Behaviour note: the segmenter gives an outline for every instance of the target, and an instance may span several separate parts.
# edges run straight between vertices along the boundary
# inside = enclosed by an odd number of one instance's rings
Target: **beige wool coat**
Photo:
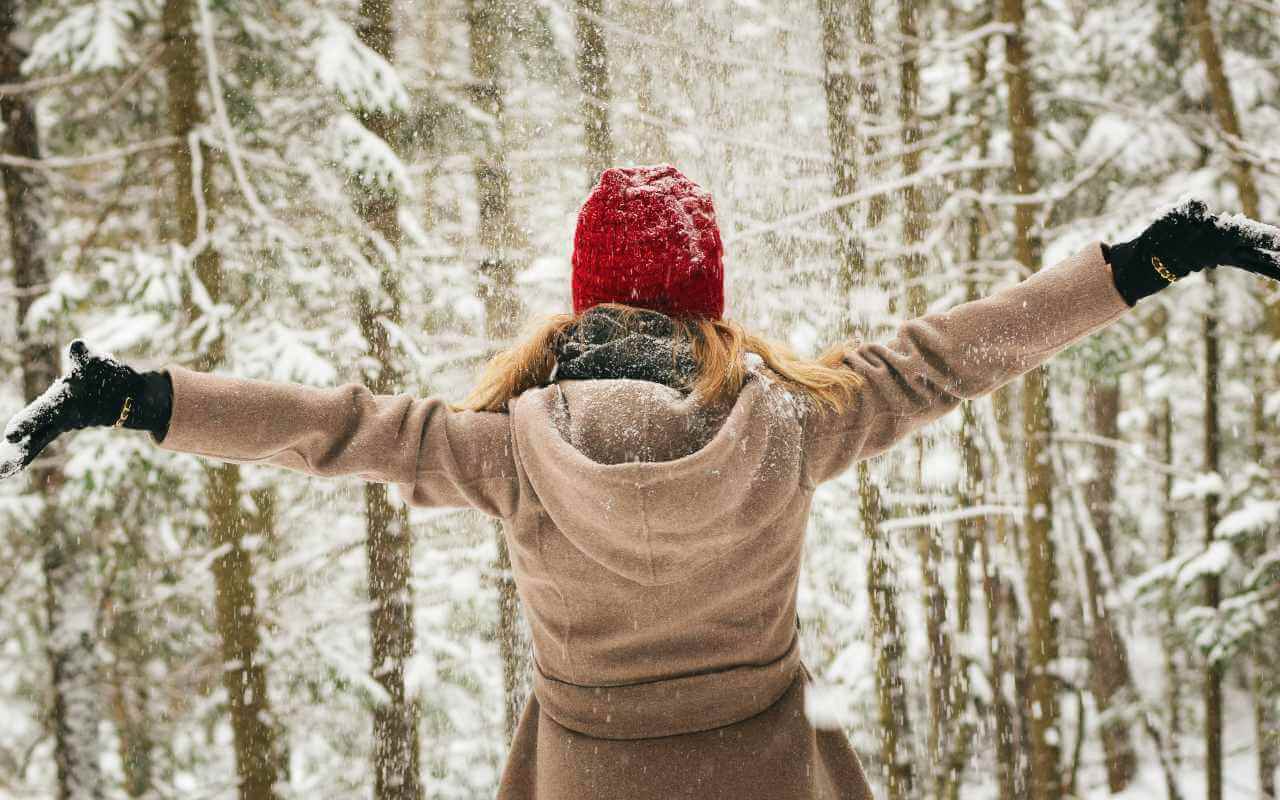
[[[857,757],[841,732],[815,729],[803,713],[807,674],[797,649],[796,602],[804,534],[814,490],[859,460],[872,457],[965,400],[988,393],[1126,313],[1098,242],[1072,256],[986,298],[906,322],[890,342],[852,347],[843,362],[865,380],[856,404],[841,414],[816,411],[758,365],[734,401],[715,409],[662,384],[628,379],[562,380],[523,393],[503,413],[452,411],[439,397],[376,395],[356,384],[324,389],[198,373],[173,364],[174,412],[161,447],[226,461],[271,464],[319,476],[353,475],[369,481],[396,483],[412,506],[472,507],[502,520],[518,589],[533,631],[534,691],[520,722],[499,789],[501,800],[860,799],[872,795]]]

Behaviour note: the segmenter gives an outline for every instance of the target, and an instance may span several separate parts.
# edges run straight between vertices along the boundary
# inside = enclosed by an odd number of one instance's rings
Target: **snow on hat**
[[[723,311],[723,248],[710,194],[670,165],[611,168],[604,171],[579,212],[572,259],[572,291],[575,314],[601,303],[614,302],[655,310],[672,316],[719,318]]]

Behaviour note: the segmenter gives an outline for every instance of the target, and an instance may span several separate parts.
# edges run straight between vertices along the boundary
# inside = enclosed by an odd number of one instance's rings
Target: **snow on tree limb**
[[[351,27],[332,14],[326,13],[324,17],[320,36],[310,49],[317,76],[322,84],[332,89],[352,108],[358,110],[392,112],[406,110],[409,106],[409,97],[394,67],[379,55],[362,43]]]

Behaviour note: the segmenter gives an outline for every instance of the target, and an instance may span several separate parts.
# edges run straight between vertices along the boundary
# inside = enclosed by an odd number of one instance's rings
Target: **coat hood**
[[[524,392],[510,403],[516,456],[547,514],[578,550],[597,563],[637,584],[658,585],[678,582],[750,536],[768,529],[769,512],[779,513],[801,484],[799,403],[765,367],[755,367],[735,400],[718,408],[709,406],[698,396],[655,382],[628,378],[568,379]]]

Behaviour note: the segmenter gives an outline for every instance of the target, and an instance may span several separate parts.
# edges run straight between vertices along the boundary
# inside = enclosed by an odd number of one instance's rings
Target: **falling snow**
[[[1227,133],[1212,76],[1169,3],[1027,3],[1034,184],[1023,197],[1013,176],[1008,23],[974,2],[768,0],[685,2],[446,0],[426,5],[287,0],[263,5],[187,0],[62,0],[14,5],[10,48],[26,59],[1,77],[9,110],[24,102],[36,114],[37,156],[18,148],[19,119],[6,116],[6,209],[3,256],[0,408],[12,433],[61,397],[66,382],[29,388],[28,370],[48,380],[73,333],[141,368],[179,364],[225,375],[326,387],[381,381],[385,392],[463,400],[485,361],[547,315],[571,309],[573,236],[580,202],[606,165],[674,164],[707,190],[673,208],[695,264],[710,252],[694,223],[712,199],[725,250],[725,317],[807,358],[838,342],[888,342],[908,317],[988,296],[1073,253],[1135,236],[1161,212],[1201,198],[1222,230],[1280,254],[1280,153],[1275,2],[1208,3],[1240,129]],[[1280,649],[1277,344],[1267,306],[1276,288],[1235,270],[1173,286],[1051,360],[1046,425],[1027,434],[1036,405],[1021,383],[957,407],[888,451],[803,494],[811,509],[796,600],[802,657],[813,676],[804,715],[813,727],[850,738],[879,797],[893,797],[882,753],[890,729],[915,797],[947,794],[942,763],[959,763],[959,797],[1001,798],[996,708],[1004,702],[1019,783],[1029,780],[1031,717],[1058,716],[1046,736],[1069,768],[1082,797],[1164,797],[1166,765],[1186,798],[1205,795],[1202,682],[1207,658],[1225,663],[1225,797],[1261,796],[1259,719],[1280,700],[1264,657]],[[0,482],[0,655],[0,786],[15,797],[57,797],[61,754],[68,797],[236,796],[233,701],[267,701],[257,720],[279,734],[279,797],[385,797],[414,760],[396,755],[387,784],[378,789],[374,713],[397,706],[396,675],[416,719],[421,797],[493,798],[530,673],[526,621],[499,609],[513,569],[497,561],[501,525],[474,512],[404,506],[401,487],[389,491],[390,530],[371,538],[366,485],[353,475],[320,480],[252,464],[231,473],[193,455],[159,451],[145,434],[101,428],[66,436],[47,486],[22,476]],[[643,472],[707,448],[730,416],[672,388],[625,380],[558,382],[547,417],[563,442],[599,465]],[[756,463],[753,478],[809,475],[814,402],[748,352],[746,388],[779,446]],[[1102,720],[1118,721],[1138,755],[1125,791],[1110,794]],[[1107,615],[1127,659],[1128,679],[1104,707],[1097,621]],[[224,649],[220,612],[251,645],[267,691],[226,682],[251,673]],[[1217,437],[1206,440],[1206,314],[1217,321]],[[635,529],[621,496],[595,493],[600,538]],[[970,349],[985,366],[1008,349],[1015,325],[994,324]],[[380,601],[397,614],[386,654],[374,665],[372,623]],[[1056,709],[1028,696],[1033,655],[1048,665]],[[26,459],[29,440],[0,438],[0,479]],[[389,552],[404,584],[380,594],[370,563]],[[1056,653],[1032,653],[1039,608],[1056,622]],[[506,539],[512,561],[539,557],[546,538]],[[727,627],[752,640],[765,597]],[[238,566],[253,601],[219,593]],[[209,527],[232,482],[231,525]],[[602,51],[582,52],[591,20],[598,22]],[[870,430],[896,430],[905,415],[890,410]],[[484,481],[509,455],[487,453]],[[18,257],[32,243],[43,273]],[[716,463],[704,480],[736,480]],[[681,507],[690,519],[725,510]],[[1033,465],[1051,486],[1034,493]],[[752,444],[728,430],[736,454]],[[1017,239],[1024,207],[1032,235]]]

